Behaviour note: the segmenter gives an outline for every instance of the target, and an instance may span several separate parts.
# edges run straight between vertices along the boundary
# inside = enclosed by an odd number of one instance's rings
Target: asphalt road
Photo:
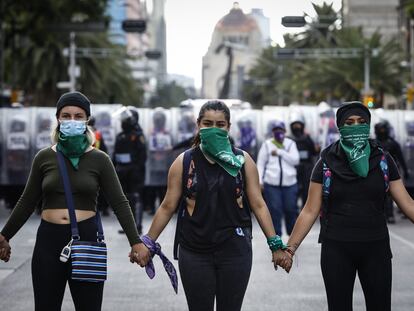
[[[264,237],[257,223],[254,223],[253,236],[253,267],[242,310],[249,311],[265,310],[304,311],[320,311],[327,310],[325,293],[319,265],[320,246],[317,242],[319,226],[315,225],[298,252],[296,261],[290,275],[281,270],[275,271],[270,261],[271,257]],[[132,311],[187,310],[182,284],[176,296],[159,259],[155,259],[156,277],[151,281],[142,269],[129,263],[127,255],[129,250],[126,236],[118,234],[119,225],[114,215],[103,218],[109,254],[108,280],[105,285],[103,310]],[[31,258],[37,227],[40,221],[39,216],[33,215],[26,224],[11,241],[13,252],[9,263],[0,262],[0,310],[9,311],[22,311],[33,310],[33,297],[31,281]],[[412,266],[414,262],[414,244],[413,240],[414,226],[409,221],[398,216],[396,224],[390,226],[391,243],[394,256],[393,261],[393,311],[412,311],[414,300],[414,270]],[[165,253],[171,259],[175,224],[175,219],[167,227],[159,239]],[[362,292],[357,279],[354,294],[354,311],[361,311],[365,310]],[[74,310],[69,291],[67,288],[62,310]],[[0,228],[4,225],[9,213],[0,203]],[[144,214],[144,228],[148,229],[151,216]],[[177,268],[177,262],[173,262]]]

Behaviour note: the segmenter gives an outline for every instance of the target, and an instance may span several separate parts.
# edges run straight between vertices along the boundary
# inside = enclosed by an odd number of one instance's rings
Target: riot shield
[[[57,121],[55,115],[55,108],[37,107],[32,109],[32,129],[31,133],[33,150],[33,157],[40,150],[52,146],[51,134],[52,130],[57,126]]]
[[[166,186],[167,182],[167,177],[169,168],[173,160],[172,145],[173,142],[171,132],[171,111],[161,108],[157,108],[150,111],[148,116],[151,121],[150,131],[147,137],[148,145],[148,156],[146,170],[146,185],[153,186]]]
[[[339,132],[336,125],[336,119],[335,112],[326,102],[321,102],[318,106],[317,110],[318,112],[318,133],[316,141],[321,148],[322,151],[324,149],[328,146],[335,142],[339,139]]]
[[[95,125],[96,129],[100,131],[107,147],[109,155],[112,155],[115,143],[116,133],[120,131],[120,125],[115,122],[114,121],[112,116],[114,112],[121,108],[122,106],[118,104],[95,104],[91,106],[91,113],[95,118]]]
[[[414,111],[404,111],[404,122],[402,122],[405,128],[405,141],[403,145],[403,152],[407,166],[410,177],[404,181],[407,188],[414,188],[414,175],[413,177],[414,171]]]
[[[4,111],[6,120],[6,148],[5,152],[6,156],[6,160],[5,164],[6,168],[6,182],[10,185],[24,185],[26,182],[30,168],[31,162],[30,128],[31,110],[26,108],[16,109],[11,108]]]
[[[233,125],[230,128],[230,135],[234,140],[235,146],[245,151],[256,161],[258,150],[258,132],[257,134],[259,114],[258,111],[253,110],[248,108],[249,109],[232,109],[231,114],[231,121]]]

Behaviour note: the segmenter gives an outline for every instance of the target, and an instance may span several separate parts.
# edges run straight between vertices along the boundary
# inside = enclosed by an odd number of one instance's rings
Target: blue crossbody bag
[[[59,150],[57,153],[58,164],[64,187],[66,203],[68,208],[70,219],[72,238],[68,245],[64,247],[60,255],[60,260],[65,263],[70,258],[72,268],[71,279],[79,281],[96,282],[102,282],[106,280],[107,276],[107,248],[105,243],[102,224],[99,212],[96,213],[95,219],[98,231],[97,232],[97,241],[82,241],[80,238],[75,212],[71,187],[63,154]]]

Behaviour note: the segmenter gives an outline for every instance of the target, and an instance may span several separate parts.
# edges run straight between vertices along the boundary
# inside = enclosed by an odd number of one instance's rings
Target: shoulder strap
[[[385,188],[385,192],[388,192],[389,190],[389,177],[388,164],[387,160],[386,155],[382,148],[379,149],[383,152],[382,153],[380,164],[381,170],[383,174]]]
[[[325,197],[329,196],[330,192],[330,190],[332,174],[330,169],[324,161],[322,162],[323,166],[323,184],[322,182],[323,197]]]
[[[62,179],[65,193],[65,198],[70,218],[72,237],[75,241],[80,239],[73,200],[73,197],[70,182],[67,171],[67,167],[64,158],[63,154],[59,151],[57,153],[58,165]],[[98,236],[98,241],[103,241],[104,237],[102,223],[100,218],[99,211],[96,212],[95,220],[97,225],[98,231],[97,238]]]
[[[183,215],[184,216],[186,199],[185,196],[186,183],[188,178],[188,174],[192,157],[192,156],[194,149],[192,148],[193,149],[189,149],[184,152],[183,160],[182,181],[182,193],[180,202],[178,207],[177,220],[174,240],[174,244],[173,251],[174,259],[178,260],[178,255],[179,233],[182,220]]]
[[[244,163],[241,170],[241,174],[240,174],[243,187],[243,206],[246,206],[246,210],[248,211],[249,217],[251,209],[250,211],[249,199],[248,201],[246,190],[245,192],[246,186],[246,179],[245,168]],[[237,148],[233,148],[236,155],[244,155],[244,151],[241,149]]]

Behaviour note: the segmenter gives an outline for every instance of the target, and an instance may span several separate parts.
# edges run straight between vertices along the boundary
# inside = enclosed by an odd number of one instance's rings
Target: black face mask
[[[386,132],[376,132],[376,136],[378,140],[385,140],[389,138],[389,134]]]
[[[130,120],[128,118],[127,120],[123,120],[121,124],[122,130],[125,132],[131,132],[134,128],[134,127]]]
[[[291,130],[293,135],[296,137],[301,137],[303,135],[304,131],[304,129],[302,128],[292,128]]]

